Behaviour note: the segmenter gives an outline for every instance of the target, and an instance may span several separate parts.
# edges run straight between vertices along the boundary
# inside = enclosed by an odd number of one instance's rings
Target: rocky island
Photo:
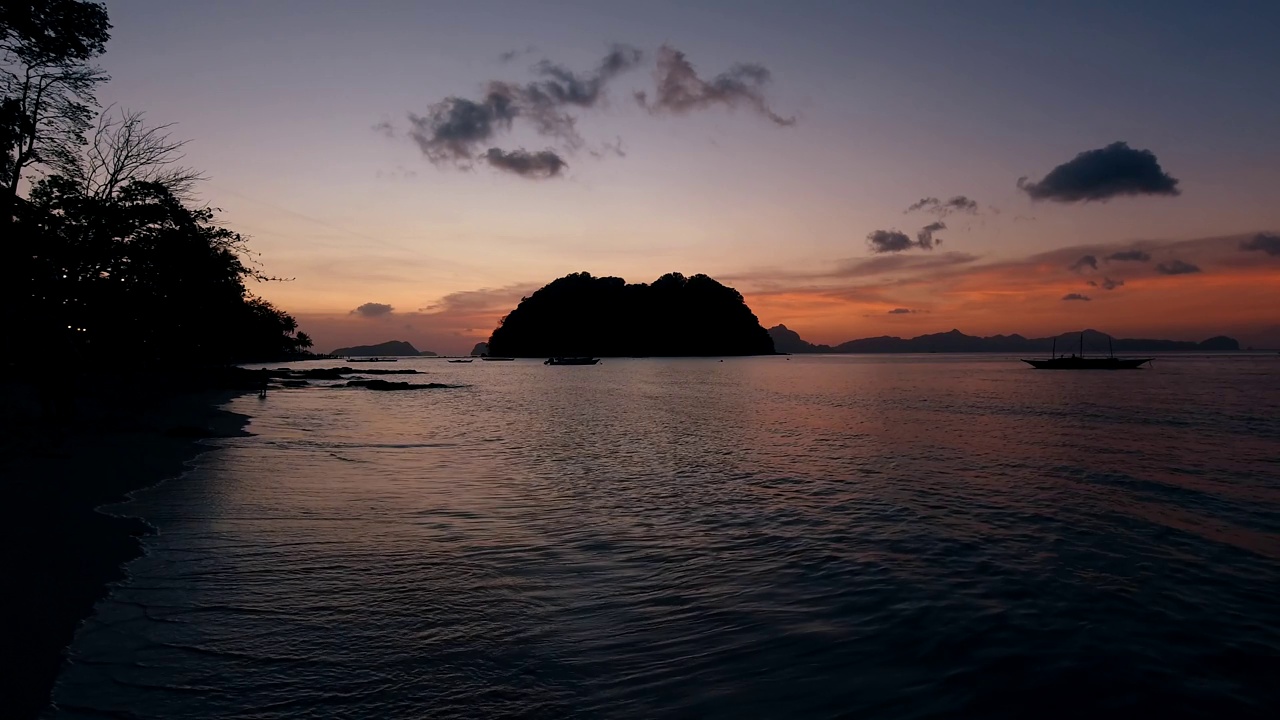
[[[332,351],[330,355],[338,357],[380,357],[435,356],[436,352],[428,351],[419,351],[410,342],[393,340],[373,345],[366,345],[338,348]]]
[[[589,356],[702,356],[774,354],[774,342],[738,292],[701,273],[688,278],[678,273],[669,273],[651,283],[630,284],[618,277],[595,277],[583,271],[559,278],[526,297],[502,320],[487,342],[490,354],[515,357]]]

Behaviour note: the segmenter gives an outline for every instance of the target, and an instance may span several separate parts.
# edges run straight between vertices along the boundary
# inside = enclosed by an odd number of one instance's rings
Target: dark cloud
[[[750,108],[778,125],[787,126],[795,123],[795,118],[782,117],[771,109],[764,97],[763,90],[771,78],[770,72],[759,64],[738,64],[709,81],[700,78],[685,54],[667,45],[662,45],[657,54],[656,90],[652,98],[645,92],[636,93],[636,100],[651,112],[666,112],[684,114],[718,105]]]
[[[1102,282],[1100,285],[1103,289],[1109,291],[1124,285],[1124,281],[1121,279],[1112,279],[1108,277],[1104,277]]]
[[[1085,295],[1077,293],[1070,293],[1060,298],[1064,301],[1089,301],[1092,299]]]
[[[916,311],[906,308],[894,308],[896,309],[889,310],[886,314],[912,314]]]
[[[942,217],[957,212],[969,214],[977,214],[979,205],[976,201],[961,195],[952,197],[945,202],[935,197],[925,197],[905,209],[904,214],[920,211],[932,213]]]
[[[582,141],[577,132],[577,117],[568,110],[593,108],[603,100],[605,84],[621,73],[637,65],[642,57],[641,51],[630,46],[615,45],[591,73],[579,74],[559,65],[544,61],[534,66],[533,71],[540,79],[524,84],[496,81],[490,82],[483,98],[479,100],[450,97],[431,106],[426,115],[410,114],[409,136],[432,163],[452,163],[468,166],[479,158],[504,169],[510,168],[493,161],[490,152],[481,152],[497,134],[509,131],[517,120],[528,122],[538,134],[560,140],[571,149],[581,146]],[[510,155],[522,156],[523,151],[513,151]]]
[[[510,50],[499,54],[498,59],[499,62],[504,64],[510,62],[516,58],[536,52],[535,46],[530,45],[522,49]]]
[[[455,97],[450,97],[432,106],[424,117],[411,113],[409,136],[432,163],[468,162],[473,159],[477,147],[490,141],[496,132],[510,128],[519,111],[505,85],[494,89],[481,102]]]
[[[550,150],[530,152],[522,149],[511,151],[505,151],[498,148],[491,148],[481,157],[491,166],[504,171],[511,172],[526,178],[544,179],[558,176],[567,164],[558,154]]]
[[[564,67],[544,60],[536,65],[533,70],[544,79],[519,87],[507,86],[518,100],[518,107],[541,134],[559,138],[575,149],[582,144],[576,130],[576,117],[565,111],[566,106],[583,109],[595,107],[602,99],[605,85],[618,75],[636,66],[644,56],[639,49],[624,45],[615,45],[590,75],[579,75]]]
[[[1239,246],[1242,251],[1260,251],[1272,256],[1280,256],[1280,235],[1269,233],[1260,233],[1251,238],[1241,241]]]
[[[1124,261],[1147,262],[1151,260],[1151,255],[1143,250],[1136,250],[1119,251],[1105,257],[1107,261]]]
[[[363,317],[370,318],[385,316],[393,312],[394,308],[388,304],[370,302],[360,305],[349,314],[357,314]]]
[[[1081,272],[1086,266],[1096,271],[1098,267],[1098,261],[1096,256],[1090,254],[1082,256],[1067,268],[1074,272]]]
[[[1196,273],[1201,272],[1201,268],[1193,264],[1176,259],[1165,263],[1160,263],[1155,266],[1158,273],[1166,275],[1176,275]]]
[[[1131,149],[1125,142],[1116,142],[1103,148],[1081,152],[1073,159],[1054,168],[1040,182],[1029,182],[1024,176],[1016,184],[1034,200],[1051,200],[1060,202],[1105,201],[1115,197],[1141,195],[1179,195],[1178,181],[1163,170],[1152,151]]]
[[[871,251],[875,253],[894,253],[908,250],[916,246],[916,242],[911,239],[907,234],[894,230],[877,230],[868,234],[867,238]]]
[[[917,234],[917,245],[923,249],[932,249],[936,243],[941,244],[942,238],[934,238],[934,233],[946,229],[946,225],[942,221],[937,221],[922,228]]]

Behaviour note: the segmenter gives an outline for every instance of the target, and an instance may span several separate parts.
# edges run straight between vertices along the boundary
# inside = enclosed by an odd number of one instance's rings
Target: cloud
[[[1069,266],[1068,269],[1074,272],[1082,272],[1086,266],[1094,270],[1098,270],[1098,261],[1095,255],[1089,254],[1081,257]]]
[[[771,109],[764,97],[763,90],[771,78],[771,73],[759,64],[739,63],[709,81],[700,78],[684,53],[664,44],[657,53],[656,90],[652,98],[645,92],[637,92],[635,96],[640,105],[653,113],[685,114],[718,105],[734,108],[746,106],[780,126],[794,125],[796,119],[780,116]]]
[[[946,225],[942,221],[937,221],[922,228],[917,234],[917,245],[923,249],[932,249],[936,243],[942,243],[942,238],[934,239],[934,233],[946,229]]]
[[[887,273],[914,273],[926,271],[935,271],[969,264],[979,260],[977,256],[960,252],[949,252],[929,256],[885,255],[840,263],[834,271],[822,274],[824,278],[852,278],[876,275]]]
[[[499,54],[498,59],[499,63],[505,64],[510,62],[516,58],[536,52],[536,46],[530,45],[522,49],[518,49],[506,51]]]
[[[890,310],[886,313],[892,315],[901,314],[912,314],[916,311],[906,308],[896,308],[894,309]]]
[[[896,230],[876,230],[866,235],[872,253],[893,253],[905,251],[915,247],[917,243],[904,233]]]
[[[1092,287],[1100,287],[1105,290],[1109,291],[1124,285],[1124,281],[1121,279],[1112,279],[1108,277],[1104,277],[1101,283],[1093,280],[1088,281],[1087,284]]]
[[[1040,182],[1030,182],[1023,176],[1016,185],[1034,200],[1051,200],[1060,202],[1103,201],[1122,196],[1153,195],[1179,196],[1178,181],[1163,170],[1152,151],[1131,149],[1125,142],[1115,142],[1103,148],[1081,152],[1073,159],[1054,168]]]
[[[1060,298],[1064,301],[1091,301],[1091,298],[1085,295],[1077,293],[1070,293]]]
[[[504,151],[498,148],[490,148],[482,157],[490,166],[528,178],[546,179],[558,176],[567,164],[558,154],[550,150],[530,152],[522,149],[511,151]]]
[[[1151,255],[1144,251],[1136,249],[1132,250],[1121,251],[1110,254],[1106,258],[1107,261],[1124,261],[1147,262],[1151,260]]]
[[[370,318],[382,317],[390,314],[395,310],[392,306],[388,304],[368,302],[363,304],[351,311],[351,314],[357,314],[363,317]]]
[[[425,116],[410,114],[410,137],[429,160],[437,164],[450,162],[464,163],[472,160],[478,146],[488,143],[498,131],[510,128],[519,111],[506,86],[500,86],[489,93],[479,102],[457,97],[451,97],[433,105]]]
[[[969,214],[977,214],[979,206],[977,202],[962,195],[952,197],[946,201],[942,201],[935,197],[926,197],[908,207],[903,214],[907,214],[918,211],[923,211],[935,214],[941,217],[958,212]]]
[[[468,167],[479,158],[496,165],[481,148],[489,146],[495,135],[511,130],[516,121],[525,121],[540,135],[557,139],[572,150],[583,143],[577,132],[577,117],[567,110],[593,108],[602,101],[606,84],[618,75],[636,66],[642,58],[641,51],[631,46],[614,45],[593,71],[587,74],[580,74],[548,61],[539,62],[532,70],[540,79],[524,84],[496,81],[490,82],[482,99],[478,100],[456,97],[449,97],[431,106],[425,115],[409,114],[409,135],[429,161],[438,164],[456,164]],[[496,164],[500,169],[510,169],[506,165]],[[517,157],[524,151],[512,151]],[[538,173],[525,177],[542,177]]]
[[[1160,263],[1156,265],[1157,272],[1164,275],[1176,275],[1196,273],[1201,272],[1201,268],[1193,264],[1176,259],[1165,263]]]
[[[1280,256],[1280,235],[1269,233],[1259,233],[1251,238],[1241,241],[1239,245],[1241,251],[1260,251],[1265,253],[1270,256]]]

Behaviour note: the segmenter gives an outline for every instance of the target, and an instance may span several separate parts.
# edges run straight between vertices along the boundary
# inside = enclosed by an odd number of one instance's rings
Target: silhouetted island
[[[630,284],[618,277],[595,277],[583,272],[560,277],[527,297],[499,323],[488,341],[490,354],[517,357],[586,356],[700,356],[774,354],[774,342],[738,292],[701,273],[688,278],[678,273],[669,273],[649,284]]]
[[[834,346],[812,344],[805,341],[794,331],[782,324],[768,330],[778,351],[789,353],[893,353],[970,352],[1049,353],[1055,346],[1059,352],[1074,352],[1081,342],[1081,331],[1075,331],[1045,338],[1027,338],[1017,334],[985,337],[970,336],[954,329],[948,332],[923,335],[908,339],[886,336],[853,340]],[[1108,334],[1091,329],[1083,331],[1085,352],[1106,353],[1112,349],[1116,352],[1201,351],[1215,352],[1240,350],[1239,343],[1233,338],[1218,336],[1199,342],[1147,339],[1111,339],[1109,345]]]
[[[340,348],[333,350],[330,355],[341,357],[358,357],[391,356],[399,357],[410,356],[435,356],[436,352],[428,351],[418,351],[410,342],[393,340],[373,345],[364,345]]]

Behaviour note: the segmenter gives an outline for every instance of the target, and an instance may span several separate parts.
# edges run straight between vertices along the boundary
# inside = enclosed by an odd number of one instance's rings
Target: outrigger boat
[[[543,362],[546,365],[594,365],[600,362],[599,358],[583,357],[552,357]]]
[[[1084,333],[1080,335],[1080,355],[1058,356],[1056,352],[1056,337],[1051,352],[1051,358],[1046,360],[1037,360],[1023,359],[1023,361],[1036,369],[1136,369],[1147,363],[1151,362],[1152,358],[1116,358],[1111,349],[1111,339],[1108,335],[1109,353],[1108,357],[1085,358],[1083,351],[1083,343]]]

